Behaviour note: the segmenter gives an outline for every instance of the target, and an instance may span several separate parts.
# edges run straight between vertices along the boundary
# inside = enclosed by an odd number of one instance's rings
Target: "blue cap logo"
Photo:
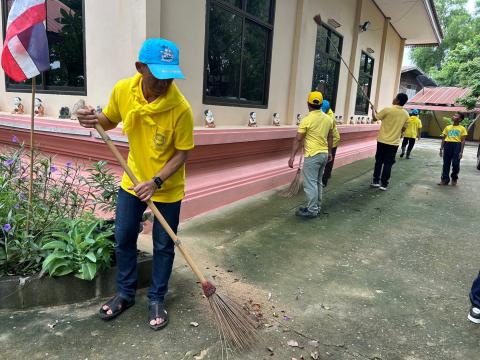
[[[185,78],[179,66],[179,50],[175,43],[169,40],[158,38],[145,39],[139,54],[139,61],[147,65],[155,78],[160,79],[183,79]]]

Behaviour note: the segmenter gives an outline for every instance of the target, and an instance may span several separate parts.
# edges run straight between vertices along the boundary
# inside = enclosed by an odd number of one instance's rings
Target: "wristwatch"
[[[154,181],[158,189],[160,189],[163,183],[163,181],[160,177],[156,176],[154,178],[153,176],[153,181]]]

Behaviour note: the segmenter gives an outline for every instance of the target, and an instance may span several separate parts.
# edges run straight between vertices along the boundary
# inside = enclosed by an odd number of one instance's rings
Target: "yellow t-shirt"
[[[382,121],[379,133],[377,139],[378,142],[390,145],[399,145],[401,137],[401,130],[405,125],[409,118],[409,113],[400,106],[396,105],[394,106],[385,108],[380,112],[376,116],[377,119]]]
[[[416,116],[410,116],[407,123],[407,127],[404,134],[404,137],[409,138],[417,138],[418,134],[418,129],[422,129],[422,123],[420,119]]]
[[[445,142],[462,142],[462,137],[464,137],[468,135],[468,133],[466,129],[461,125],[449,125],[444,128],[442,134],[445,138]]]
[[[333,130],[333,123],[332,118],[324,113],[320,110],[316,110],[310,112],[300,123],[298,130],[298,133],[305,134],[304,149],[304,157],[310,157],[322,153],[328,153],[328,134],[330,130]]]
[[[128,137],[130,150],[128,156],[128,165],[140,182],[148,181],[154,177],[166,164],[172,157],[176,150],[191,150],[194,146],[193,128],[194,122],[191,107],[174,83],[172,83],[166,95],[161,97],[150,103],[144,98],[141,86],[142,76],[138,74],[131,78],[121,80],[115,85],[108,104],[103,110],[104,115],[111,121],[115,123],[123,122],[123,128]],[[180,201],[184,196],[185,170],[184,164],[163,183],[162,187],[156,191],[152,197],[153,201],[169,203]],[[134,195],[134,191],[127,189],[134,185],[125,172],[121,182],[121,188]]]
[[[335,115],[333,111],[330,108],[327,114],[327,115],[331,117],[333,121],[333,148],[338,147],[338,145],[340,141],[340,135],[336,125]]]

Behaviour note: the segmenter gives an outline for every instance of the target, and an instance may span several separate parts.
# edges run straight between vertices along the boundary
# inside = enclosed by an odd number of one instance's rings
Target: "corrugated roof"
[[[413,98],[409,100],[408,104],[421,104],[428,105],[426,104],[445,106],[443,105],[452,106],[456,105],[457,99],[465,96],[469,92],[469,88],[449,87],[437,87],[433,88],[425,88],[418,92]]]
[[[472,110],[468,110],[464,107],[460,106],[443,106],[427,105],[423,105],[407,104],[409,105],[405,105],[405,109],[410,110],[414,109],[421,110],[437,111],[448,112],[460,112],[464,113],[473,112],[479,112],[478,108]]]

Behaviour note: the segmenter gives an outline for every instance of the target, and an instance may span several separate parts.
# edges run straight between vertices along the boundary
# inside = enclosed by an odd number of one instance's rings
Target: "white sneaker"
[[[379,186],[379,190],[383,191],[387,191],[387,187],[381,186]]]
[[[380,186],[380,184],[378,183],[372,182],[370,185],[370,187],[375,188],[379,188]]]
[[[467,317],[469,318],[467,319],[476,324],[480,324],[480,309],[472,306]]]

